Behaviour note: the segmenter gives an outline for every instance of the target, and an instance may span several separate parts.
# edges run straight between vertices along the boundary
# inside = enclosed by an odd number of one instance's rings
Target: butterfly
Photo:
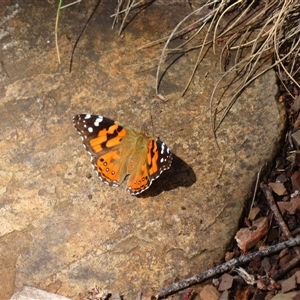
[[[101,116],[86,114],[80,114],[73,117],[73,122],[74,126],[82,138],[84,146],[91,156],[91,162],[100,179],[104,182],[112,186],[119,186],[125,179],[128,175],[127,189],[132,195],[136,195],[148,189],[154,180],[159,177],[162,172],[170,168],[173,156],[166,144],[159,140],[137,132],[130,128],[119,124],[119,123],[108,118]]]

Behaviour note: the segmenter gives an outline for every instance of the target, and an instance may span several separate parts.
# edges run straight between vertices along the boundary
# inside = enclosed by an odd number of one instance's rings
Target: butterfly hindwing
[[[92,163],[94,168],[100,179],[104,182],[109,184],[110,185],[120,185],[124,180],[127,174],[126,173],[126,168],[123,170],[121,170],[122,165],[118,163],[120,159],[120,154],[118,149],[114,149],[99,156],[97,156],[92,159]]]
[[[166,145],[166,144],[159,140],[154,141],[153,139],[148,145],[147,161],[149,170],[149,174],[153,180],[154,179],[157,178],[163,171],[169,169],[171,165],[173,157],[171,152],[170,150]]]
[[[158,178],[161,173],[165,170],[170,168],[172,161],[172,154],[170,150],[164,143],[159,140],[152,139],[148,139],[147,152],[146,157],[140,168],[136,172],[131,174],[129,177],[127,185],[128,185],[127,189],[131,194],[135,195],[140,193],[147,189],[151,184],[154,179]]]

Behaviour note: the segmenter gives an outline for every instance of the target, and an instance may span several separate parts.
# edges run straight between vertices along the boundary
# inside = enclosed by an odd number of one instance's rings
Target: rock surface
[[[58,40],[62,63],[58,64],[55,49],[54,28],[57,2],[34,1],[17,5],[15,1],[5,1],[7,6],[0,8],[0,17],[5,28],[0,40],[1,73],[0,80],[0,106],[2,130],[0,144],[0,271],[2,278],[0,285],[0,299],[8,299],[17,290],[28,285],[77,300],[95,285],[120,293],[127,299],[135,299],[139,290],[149,295],[156,294],[159,288],[208,268],[222,260],[226,248],[235,234],[244,205],[249,196],[257,173],[262,166],[273,157],[283,130],[283,111],[276,102],[277,91],[275,74],[271,71],[250,86],[234,105],[218,131],[219,151],[216,147],[210,128],[209,97],[214,85],[219,78],[218,55],[209,52],[200,66],[186,95],[181,98],[181,92],[192,69],[195,55],[190,53],[179,59],[169,68],[162,82],[160,92],[167,100],[156,98],[155,93],[155,78],[160,46],[137,51],[138,47],[166,35],[190,10],[187,4],[167,6],[155,3],[131,19],[121,39],[111,27],[112,21],[110,17],[116,6],[110,1],[103,1],[95,8],[95,3],[88,0],[63,10],[60,17]],[[78,113],[100,114],[139,130],[146,124],[150,134],[158,135],[171,149],[175,156],[171,169],[163,173],[146,192],[136,198],[125,192],[125,183],[121,187],[110,187],[101,183],[91,168],[88,155],[82,146],[80,138],[72,126],[72,116]],[[87,27],[82,30],[94,10]],[[71,56],[73,66],[69,72]]]
[[[40,299],[47,300],[70,300],[70,299],[56,294],[50,293],[45,292],[45,291],[30,287],[25,286],[24,288],[17,292],[12,296],[10,300],[42,300]]]

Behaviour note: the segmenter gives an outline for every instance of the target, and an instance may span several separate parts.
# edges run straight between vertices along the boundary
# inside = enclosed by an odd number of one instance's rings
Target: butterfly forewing
[[[105,151],[109,148],[118,144],[122,138],[122,137],[126,135],[126,130],[116,122],[110,119],[100,116],[86,114],[76,115],[73,119],[74,126],[82,138],[84,145],[91,155],[95,154],[96,155],[101,152]],[[111,142],[114,137],[118,138],[114,140],[114,144]]]
[[[120,148],[119,146],[122,139],[126,134],[126,130],[116,122],[105,117],[93,115],[76,115],[73,119],[74,126],[82,137],[84,146],[92,157],[91,161],[94,168],[99,177],[102,181],[111,185],[119,185],[126,178],[126,168],[119,164],[120,156]]]

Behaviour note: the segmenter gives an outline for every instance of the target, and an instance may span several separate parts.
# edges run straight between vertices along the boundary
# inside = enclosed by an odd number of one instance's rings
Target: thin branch
[[[299,264],[300,260],[300,256],[296,255],[293,259],[288,262],[278,270],[271,275],[270,277],[275,280],[279,279],[280,278],[289,271],[297,265]]]
[[[271,211],[273,212],[274,218],[277,223],[281,229],[283,233],[287,238],[292,239],[292,235],[289,229],[285,223],[278,208],[273,196],[271,188],[265,183],[261,183],[261,188],[264,193]],[[282,266],[280,270],[278,270],[271,275],[271,278],[276,279],[277,279],[297,265],[300,261],[300,250],[299,246],[298,246],[294,248],[294,249],[297,255],[290,261],[283,266]]]
[[[296,246],[300,244],[300,236],[293,239],[288,240],[284,242],[274,245],[262,250],[246,255],[235,258],[223,264],[205,271],[204,272],[175,283],[167,287],[161,289],[157,295],[156,294],[156,299],[161,299],[169,295],[179,291],[188,287],[192,285],[200,283],[216,275],[221,274],[239,266],[243,265],[253,260],[260,257],[264,257],[269,255],[280,251],[284,249]]]
[[[288,239],[292,238],[292,235],[289,229],[285,223],[279,210],[273,196],[272,191],[268,184],[264,183],[261,183],[261,188],[267,200],[269,206],[272,212],[273,212],[274,218],[277,223],[281,229],[283,233]],[[300,249],[299,247],[295,247],[295,250],[298,256],[300,256]]]

